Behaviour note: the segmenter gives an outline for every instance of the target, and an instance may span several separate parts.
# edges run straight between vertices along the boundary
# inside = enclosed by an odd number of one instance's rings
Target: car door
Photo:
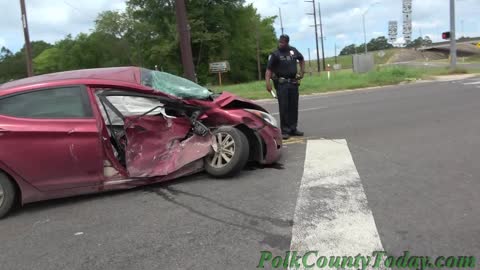
[[[200,109],[166,97],[144,94],[122,90],[105,90],[97,93],[104,118],[110,128],[122,125],[123,133],[115,138],[116,144],[121,146],[119,151],[124,157],[126,168],[130,177],[151,177],[168,175],[195,161],[203,158],[210,152],[212,144],[212,137],[208,129],[196,121],[195,115]],[[110,130],[110,134],[118,134],[118,131]]]
[[[67,86],[58,88],[40,89],[0,97],[0,160],[31,184],[43,191],[90,186],[100,184],[102,180],[103,161],[103,152],[96,120],[93,115],[86,87],[82,86]]]

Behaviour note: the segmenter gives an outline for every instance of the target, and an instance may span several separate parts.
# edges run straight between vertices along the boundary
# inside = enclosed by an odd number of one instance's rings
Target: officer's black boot
[[[295,130],[291,132],[290,135],[295,136],[304,136],[304,132],[302,132],[298,130]]]

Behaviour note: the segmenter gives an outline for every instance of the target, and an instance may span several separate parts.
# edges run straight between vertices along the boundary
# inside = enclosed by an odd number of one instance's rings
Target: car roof
[[[5,83],[0,86],[0,90],[9,89],[24,86],[34,85],[35,84],[52,82],[64,80],[93,79],[120,81],[129,83],[140,84],[141,82],[140,67],[129,66],[131,67],[122,67],[100,68],[76,70],[40,75],[26,78]]]

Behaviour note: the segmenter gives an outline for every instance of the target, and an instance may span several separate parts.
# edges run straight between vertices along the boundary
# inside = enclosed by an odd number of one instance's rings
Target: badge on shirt
[[[292,49],[290,52],[291,57],[292,56],[294,55],[294,51]]]

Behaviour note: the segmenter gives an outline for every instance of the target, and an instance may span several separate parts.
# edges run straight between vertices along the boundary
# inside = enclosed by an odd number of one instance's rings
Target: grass
[[[480,62],[480,54],[476,54],[478,55],[471,56],[466,58],[465,60],[469,62]]]
[[[385,64],[399,49],[390,49],[388,50],[384,50],[385,55],[382,57],[379,56],[379,51],[370,52],[374,54],[374,64]],[[353,65],[352,60],[352,55],[343,55],[341,56],[337,56],[337,63],[342,65],[342,69],[351,69]],[[316,60],[306,61],[306,68],[307,72],[313,71],[317,71],[317,64]],[[329,57],[325,59],[325,63],[330,65],[332,68],[335,63],[335,57]],[[312,59],[317,59],[316,56],[312,55]],[[321,66],[322,71],[324,66]]]
[[[467,72],[480,72],[480,70],[457,70],[452,73],[446,68],[425,69],[419,68],[395,67],[388,67],[384,68],[377,68],[377,70],[368,73],[360,74],[354,73],[350,70],[343,70],[333,73],[329,81],[325,72],[320,75],[306,75],[301,84],[300,89],[300,94],[305,94],[320,93],[352,89],[396,84],[407,81],[413,81],[419,79],[427,79],[433,76],[453,74],[463,74]],[[265,90],[265,81],[258,81],[247,83],[219,87],[219,86],[212,87],[215,92],[227,91],[248,99],[264,99],[273,97]]]

